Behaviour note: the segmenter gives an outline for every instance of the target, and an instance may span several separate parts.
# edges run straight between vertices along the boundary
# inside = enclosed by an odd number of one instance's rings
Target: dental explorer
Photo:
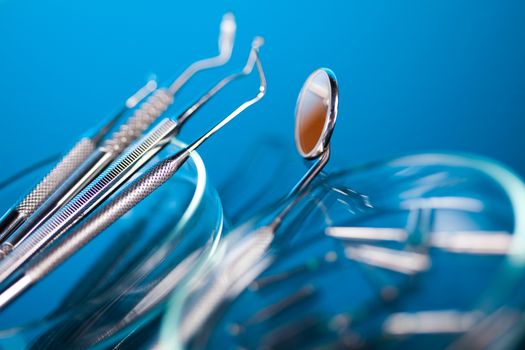
[[[202,136],[191,144],[175,154],[159,162],[127,186],[123,191],[113,198],[77,228],[39,257],[34,262],[30,262],[28,268],[22,273],[6,288],[0,294],[0,309],[4,308],[35,283],[41,279],[94,238],[119,218],[167,181],[186,161],[192,152],[242,112],[263,98],[266,92],[266,80],[263,69],[257,54],[258,45],[254,45],[247,63],[240,75],[247,75],[253,70],[253,66],[256,65],[260,81],[259,90],[256,96],[240,105],[231,113]],[[41,241],[41,235],[34,235],[21,243],[18,251],[30,252],[34,246]],[[9,258],[0,262],[1,280],[5,280],[8,274],[3,273],[5,267],[10,267]]]
[[[165,119],[115,161],[99,176],[83,190],[70,202],[54,214],[51,218],[29,235],[28,241],[33,243],[25,244],[20,243],[20,248],[16,248],[0,262],[0,283],[47,244],[56,239],[70,227],[94,210],[100,203],[115,191],[126,181],[143,165],[164,147],[179,130],[189,117],[225,86],[234,80],[247,74],[244,69],[241,73],[233,74],[223,79],[192,106],[185,111],[175,121],[170,118]],[[246,67],[253,66],[254,52],[262,43],[262,38],[257,38],[253,41]]]
[[[200,71],[224,65],[229,61],[232,52],[236,28],[234,17],[231,13],[227,13],[222,19],[219,40],[219,55],[193,63],[174,81],[168,89],[161,88],[156,90],[133,114],[129,120],[116,131],[113,135],[94,151],[90,155],[48,199],[17,229],[4,241],[1,247],[0,256],[9,254],[13,248],[81,191],[113,161],[136,139],[173,103],[173,97],[193,75]],[[136,101],[132,99],[127,101],[132,103]]]
[[[55,191],[89,156],[101,143],[102,139],[107,135],[109,131],[126,112],[132,108],[151,93],[157,86],[156,81],[150,79],[147,83],[126,100],[126,103],[106,122],[96,131],[89,132],[83,137],[68,151],[48,174],[18,203],[4,214],[0,220],[0,244],[15,230]]]

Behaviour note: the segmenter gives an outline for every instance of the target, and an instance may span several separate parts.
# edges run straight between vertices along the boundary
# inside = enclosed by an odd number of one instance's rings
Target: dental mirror
[[[185,313],[184,321],[179,332],[182,343],[186,344],[202,335],[199,331],[210,326],[209,322],[214,322],[214,318],[209,316],[223,311],[227,302],[232,300],[250,285],[265,268],[270,261],[264,259],[284,219],[305,196],[307,188],[323,168],[329,159],[330,150],[329,143],[336,120],[338,103],[338,86],[334,73],[325,67],[312,72],[305,82],[299,94],[296,106],[296,121],[295,128],[296,146],[302,157],[308,160],[318,159],[270,215],[265,214],[262,225],[254,228],[254,222],[249,221],[228,233],[218,249],[224,249],[222,259],[214,278],[209,281],[202,280],[195,284],[207,286],[199,295]]]
[[[295,140],[298,151],[305,159],[312,159],[316,158],[325,151],[328,146],[335,123],[337,114],[338,94],[337,82],[334,74],[330,69],[322,68],[313,72],[307,79],[299,95],[296,108]]]
[[[336,120],[338,105],[338,86],[335,74],[329,69],[325,68],[321,68],[314,71],[306,80],[299,94],[296,106],[295,120],[295,140],[298,151],[302,157],[308,160],[319,159],[304,176],[289,194],[287,198],[298,194],[304,190],[318,174],[326,164],[329,158],[330,153],[329,144]]]
[[[185,344],[199,336],[199,329],[205,329],[206,322],[213,322],[209,315],[219,311],[226,301],[232,300],[248,287],[259,274],[265,269],[267,263],[264,259],[284,219],[308,192],[305,191],[329,160],[330,150],[329,144],[337,116],[338,98],[338,86],[334,73],[330,70],[323,67],[314,71],[306,80],[299,94],[296,106],[295,122],[295,136],[297,148],[302,157],[308,160],[317,160],[279,205],[273,215],[269,215],[270,223],[253,230],[252,221],[240,226],[228,234],[224,239],[224,246],[228,247],[222,258],[220,269],[217,273],[218,278],[212,281],[206,281],[207,288],[202,292],[185,317],[185,321],[180,330],[180,339]]]

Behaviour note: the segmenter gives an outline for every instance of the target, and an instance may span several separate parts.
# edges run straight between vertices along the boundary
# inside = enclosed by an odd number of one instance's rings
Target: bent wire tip
[[[246,100],[227,116],[193,143],[181,151],[162,161],[139,177],[118,195],[105,204],[103,208],[84,222],[80,227],[69,234],[52,249],[29,264],[29,268],[12,284],[0,291],[0,310],[14,300],[32,285],[41,279],[54,269],[128,211],[169,179],[184,163],[193,151],[247,108],[256,103],[264,96],[266,88],[266,82],[262,66],[257,55],[257,48],[252,48],[251,52],[256,52],[253,56],[256,64],[260,79],[259,90],[256,96]],[[20,265],[15,257],[15,266],[4,260],[0,265],[0,282],[4,281]],[[21,244],[33,246],[31,242],[26,241]],[[53,223],[50,227],[56,227]],[[4,266],[8,268],[2,270]]]
[[[256,49],[259,49],[264,43],[265,42],[264,37],[260,36],[256,36],[253,40],[252,43],[252,47]]]
[[[258,56],[258,52],[257,48],[252,48],[250,58],[254,57],[260,82],[259,83],[259,87],[257,95],[238,106],[235,110],[222,120],[206,133],[198,139],[188,146],[184,152],[188,155],[195,150],[210,137],[222,128],[249,107],[256,103],[263,98],[266,92],[266,80],[263,68]],[[243,70],[243,74],[246,74]],[[253,68],[253,63],[251,67]],[[248,73],[252,72],[250,70]]]
[[[231,54],[231,48],[233,45],[234,38],[236,31],[236,24],[234,15],[230,12],[224,15],[222,19],[220,27],[219,48],[222,52],[226,45],[229,45]]]
[[[260,48],[264,43],[264,39],[260,36],[256,36],[252,41],[252,43],[249,57],[242,71],[242,75],[246,75],[252,72],[254,66],[258,58],[257,54]]]
[[[253,41],[245,66],[243,67],[241,71],[230,75],[224,78],[205,94],[194,104],[183,112],[177,119],[179,126],[184,124],[189,118],[192,115],[206,103],[223,88],[231,82],[242,77],[250,74],[253,70],[254,65],[256,60],[255,52],[262,44],[260,37],[256,37]]]
[[[260,61],[259,56],[258,50],[254,50],[256,59],[256,63],[260,81],[259,92],[260,93],[256,96],[260,99],[265,95],[267,88],[267,84],[266,79],[262,65]]]
[[[233,50],[236,28],[235,20],[231,13],[228,13],[222,17],[219,39],[219,54],[213,57],[194,62],[170,85],[168,90],[171,95],[176,94],[185,83],[196,73],[202,70],[217,67],[223,65],[229,61]]]
[[[157,89],[158,85],[156,79],[154,78],[150,78],[144,86],[142,87],[134,94],[127,99],[125,104],[126,108],[131,109],[133,108],[141,101],[152,92]]]
[[[228,12],[223,15],[221,23],[221,31],[225,33],[231,33],[235,32],[236,27],[235,18],[234,14],[232,12]]]

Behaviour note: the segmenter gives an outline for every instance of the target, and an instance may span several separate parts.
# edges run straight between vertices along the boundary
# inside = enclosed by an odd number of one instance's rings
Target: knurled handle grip
[[[170,106],[173,100],[173,96],[165,89],[159,89],[149,97],[133,114],[126,123],[122,124],[117,131],[113,133],[111,137],[105,141],[103,147],[106,151],[118,154],[121,152],[135,140]]]
[[[133,175],[133,169],[137,169],[141,166],[165,145],[178,123],[170,119],[165,119],[145,136],[143,140],[126,151],[102,173],[70,201],[55,213],[25,239],[21,241],[13,251],[0,261],[0,284],[22,265],[33,257],[42,248],[53,240],[58,239],[65,231],[91,212]]]
[[[72,174],[75,169],[83,163],[94,150],[95,146],[91,139],[85,137],[78,141],[74,146],[57,164],[33,189],[30,193],[23,198],[15,209],[24,216],[27,217],[31,215],[53,192],[59,186]]]
[[[173,175],[187,158],[180,158],[175,161],[167,159],[163,161],[149,170],[126,188],[123,192],[119,194],[90,217],[73,232],[69,234],[52,249],[41,258],[36,259],[26,273],[36,280],[41,278],[54,269],[74,253],[84,246],[119,218],[163,184]]]

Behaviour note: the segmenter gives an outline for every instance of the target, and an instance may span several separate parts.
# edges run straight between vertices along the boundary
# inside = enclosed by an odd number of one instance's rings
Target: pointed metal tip
[[[221,33],[230,35],[236,31],[236,24],[234,15],[230,12],[229,12],[225,14],[224,15],[221,22]]]
[[[257,49],[264,45],[265,41],[263,37],[261,36],[257,36],[253,39],[252,44],[252,48]]]

